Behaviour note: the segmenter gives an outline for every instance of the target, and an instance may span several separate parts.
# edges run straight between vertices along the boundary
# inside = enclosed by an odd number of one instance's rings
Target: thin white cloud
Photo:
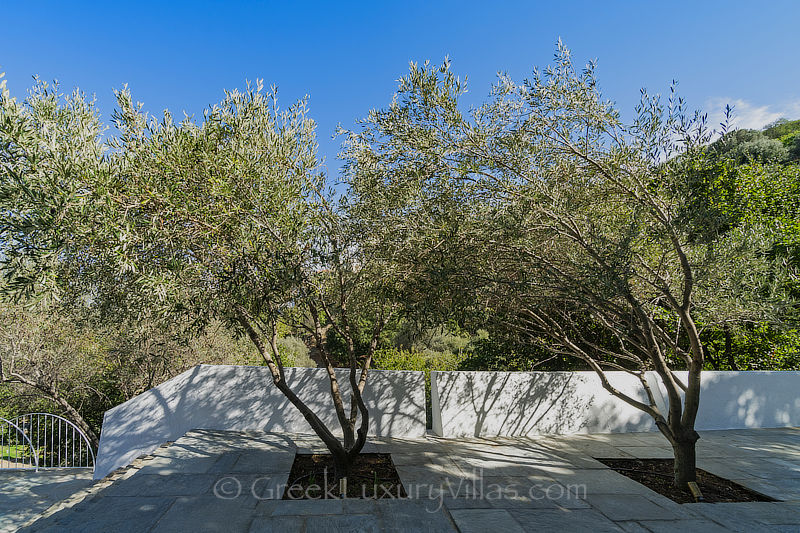
[[[757,105],[744,99],[724,98],[714,98],[707,101],[705,109],[708,113],[708,123],[712,128],[719,129],[719,124],[724,121],[725,106],[730,104],[733,108],[733,115],[732,126],[741,129],[759,129],[780,118],[786,118],[793,120],[800,118],[800,100],[772,105]]]

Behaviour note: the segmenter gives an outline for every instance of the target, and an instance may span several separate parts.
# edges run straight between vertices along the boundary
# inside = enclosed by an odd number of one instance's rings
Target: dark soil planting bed
[[[348,478],[346,498],[389,499],[403,498],[407,496],[389,454],[361,454],[357,459]],[[308,499],[339,499],[339,483],[335,481],[333,456],[325,454],[301,455],[297,454],[288,479],[288,483],[283,499],[287,500]]]
[[[673,459],[607,459],[597,458],[597,460],[614,470],[644,485],[654,491],[673,500],[678,503],[695,503],[695,499],[690,492],[678,489],[673,485]],[[697,483],[703,495],[703,502],[708,503],[735,502],[772,502],[776,500],[751,490],[739,484],[712,474],[701,469],[696,469]]]

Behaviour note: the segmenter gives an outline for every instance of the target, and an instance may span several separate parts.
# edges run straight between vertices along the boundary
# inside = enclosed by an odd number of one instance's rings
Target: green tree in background
[[[747,227],[759,226],[769,229],[771,240],[762,252],[770,261],[773,277],[783,279],[784,289],[789,296],[781,324],[761,322],[730,320],[703,328],[704,342],[708,350],[710,368],[734,370],[744,369],[795,370],[799,368],[796,354],[798,342],[798,309],[795,303],[800,295],[800,287],[796,271],[800,265],[800,167],[795,163],[770,163],[748,162],[741,165],[732,160],[718,159],[712,151],[710,158],[691,170],[693,195],[687,204],[695,235],[707,235],[714,230],[722,235],[738,232]]]
[[[789,152],[789,158],[794,161],[800,161],[800,120],[795,120],[791,121],[787,119],[783,118],[777,120],[765,127],[763,131],[764,135],[771,139],[777,139],[784,145]]]
[[[778,140],[770,138],[760,131],[750,130],[735,130],[727,133],[710,145],[709,152],[719,159],[727,159],[736,164],[755,163],[775,163],[785,161],[789,156],[789,151],[786,146]]]
[[[26,309],[22,306],[4,302],[0,308],[0,383],[6,387],[16,386],[50,400],[86,434],[96,450],[99,443],[99,435],[95,429],[81,414],[86,403],[102,400],[103,392],[97,388],[99,375],[105,366],[102,339],[95,336],[86,328],[77,327],[68,320],[44,309]]]

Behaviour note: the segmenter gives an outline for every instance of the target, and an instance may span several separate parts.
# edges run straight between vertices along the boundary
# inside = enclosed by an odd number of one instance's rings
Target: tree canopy
[[[71,313],[76,320],[62,323],[64,331],[91,323],[124,324],[132,333],[117,343],[130,364],[112,364],[128,395],[143,385],[130,374],[165,375],[181,366],[179,359],[142,357],[142,337],[189,339],[218,326],[250,340],[278,386],[337,457],[338,477],[343,477],[364,443],[370,416],[361,397],[373,360],[387,368],[593,369],[610,392],[652,416],[676,451],[676,481],[691,481],[702,368],[796,367],[800,255],[798,122],[778,121],[761,131],[724,129],[716,136],[701,112],[690,112],[673,87],[665,98],[644,91],[630,123],[600,91],[593,63],[577,69],[561,42],[553,63],[520,83],[502,74],[484,102],[469,110],[461,101],[467,86],[450,65],[412,64],[388,107],[373,110],[351,129],[341,129],[344,189],[332,190],[318,158],[314,124],[303,99],[282,110],[275,92],[258,83],[230,92],[196,119],[148,115],[126,87],[119,91],[111,131],[104,127],[93,102],[77,90],[65,96],[53,85],[38,81],[22,101],[0,88],[0,292],[41,310]],[[283,368],[306,354],[326,370],[342,441],[291,391]],[[647,399],[622,394],[607,378],[606,370],[626,371],[640,380]],[[644,374],[651,369],[659,375],[670,397],[667,412],[660,411]],[[350,367],[346,383],[340,383],[335,366]],[[167,359],[165,374],[151,370]]]
[[[318,168],[314,128],[303,100],[281,111],[274,90],[266,93],[260,84],[227,93],[220,103],[209,108],[198,124],[188,118],[177,124],[168,112],[160,119],[144,114],[127,89],[117,92],[118,108],[112,119],[118,134],[104,139],[94,106],[77,92],[64,99],[54,87],[39,82],[21,103],[4,91],[0,121],[0,162],[3,166],[0,232],[7,292],[18,295],[45,294],[109,315],[128,317],[154,316],[169,324],[191,323],[197,331],[217,317],[249,337],[272,373],[274,382],[304,416],[337,458],[337,477],[346,476],[348,467],[363,445],[370,417],[361,397],[380,332],[392,314],[394,277],[366,254],[368,247],[354,245],[353,224],[340,212]],[[286,325],[308,332],[325,363],[330,380],[332,398],[344,436],[343,445],[287,383],[277,332]],[[326,330],[334,329],[346,345],[351,405],[346,407],[326,341]],[[369,322],[372,335],[365,352],[357,352],[353,324]]]
[[[782,321],[789,295],[778,278],[788,271],[775,269],[765,254],[775,240],[775,227],[753,220],[722,231],[719,218],[705,217],[703,232],[696,231],[693,180],[698,167],[705,166],[712,134],[700,113],[691,114],[673,91],[666,102],[644,92],[633,123],[622,124],[619,113],[599,91],[592,63],[577,71],[566,48],[559,44],[554,63],[520,84],[503,75],[484,104],[466,113],[459,100],[466,87],[446,62],[439,67],[413,64],[389,107],[372,112],[347,138],[345,152],[354,205],[370,205],[375,216],[365,218],[381,236],[387,251],[413,249],[420,243],[436,242],[436,254],[430,256],[421,283],[444,291],[446,304],[467,294],[496,322],[558,355],[569,354],[596,371],[607,390],[651,415],[676,450],[676,481],[683,483],[694,478],[694,425],[705,358],[699,325],[743,321]],[[649,399],[643,402],[619,392],[604,376],[607,369],[627,371],[640,379]],[[665,414],[658,409],[643,374],[655,369],[668,390],[669,408]],[[690,371],[685,383],[674,374],[675,364]]]

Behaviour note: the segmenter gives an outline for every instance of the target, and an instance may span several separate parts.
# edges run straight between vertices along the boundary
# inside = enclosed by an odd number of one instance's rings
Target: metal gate
[[[0,470],[5,470],[28,469],[33,468],[38,470],[38,456],[30,438],[20,427],[13,422],[0,416]]]
[[[30,413],[10,419],[0,418],[0,469],[43,469],[94,468],[95,458],[93,449],[86,435],[73,423],[62,417],[48,413]]]

